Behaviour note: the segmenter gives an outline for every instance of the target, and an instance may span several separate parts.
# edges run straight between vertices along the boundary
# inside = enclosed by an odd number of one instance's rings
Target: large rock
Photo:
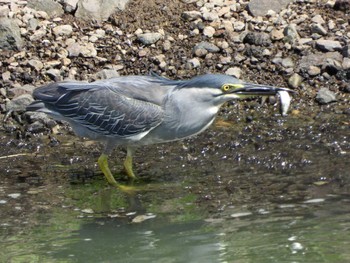
[[[29,0],[28,3],[28,7],[29,7],[38,11],[45,11],[51,18],[58,17],[62,16],[64,13],[64,9],[63,11],[62,5],[52,0]]]
[[[286,8],[288,4],[293,2],[295,0],[251,0],[248,5],[249,10],[252,15],[255,16],[265,16],[269,10],[273,10],[274,12],[279,13],[281,10]]]
[[[337,100],[335,93],[331,91],[327,88],[321,88],[318,92],[316,97],[316,101],[320,104],[327,104],[332,102],[336,102]]]
[[[31,94],[24,94],[6,102],[6,109],[8,112],[17,111],[21,112],[25,111],[26,107],[34,100]]]
[[[0,18],[0,49],[11,50],[18,50],[22,49],[23,41],[20,35],[20,29],[16,22],[13,20],[6,18]]]
[[[111,15],[117,11],[121,11],[125,9],[126,5],[130,0],[80,0],[77,6],[77,10],[75,14],[76,17],[82,20],[88,21],[93,20],[99,22],[106,21]]]
[[[340,51],[342,50],[342,46],[340,42],[335,40],[321,39],[320,39],[316,41],[316,47],[322,51]]]

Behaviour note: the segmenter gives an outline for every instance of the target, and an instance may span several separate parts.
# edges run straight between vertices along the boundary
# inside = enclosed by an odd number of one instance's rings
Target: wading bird
[[[125,170],[130,178],[135,178],[132,166],[132,156],[135,149],[139,146],[180,140],[200,133],[212,124],[221,106],[227,101],[255,96],[275,95],[279,93],[289,96],[290,89],[247,83],[228,75],[212,74],[201,75],[188,80],[172,80],[153,74],[149,76],[123,76],[104,80],[100,80],[89,83],[68,81],[53,83],[36,89],[33,94],[35,100],[26,110],[43,112],[57,120],[67,121],[78,136],[85,137],[104,143],[105,147],[97,163],[110,184],[122,189],[127,189],[127,187],[118,183],[114,178],[108,166],[108,156],[116,146],[126,146],[127,154],[124,163]]]

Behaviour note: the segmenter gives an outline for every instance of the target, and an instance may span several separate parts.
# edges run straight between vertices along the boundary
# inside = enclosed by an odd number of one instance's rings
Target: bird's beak
[[[295,91],[286,88],[282,88],[271,86],[257,84],[249,83],[242,83],[240,84],[235,84],[236,88],[237,89],[232,89],[230,93],[237,94],[237,95],[254,96],[266,96],[275,95],[280,92],[283,91],[291,93],[295,93]]]

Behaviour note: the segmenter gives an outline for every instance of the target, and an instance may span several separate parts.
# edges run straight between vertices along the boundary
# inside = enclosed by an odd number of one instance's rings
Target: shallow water
[[[220,118],[215,127],[198,137],[181,142],[148,147],[137,152],[135,158],[136,171],[141,179],[134,184],[138,190],[135,194],[129,195],[107,186],[95,163],[100,149],[96,144],[80,140],[68,135],[39,136],[28,140],[17,140],[13,135],[1,134],[0,185],[0,262],[350,262],[350,126],[347,115],[321,112],[314,118],[292,116],[282,119],[279,115],[250,122]],[[116,150],[110,162],[113,172],[120,174],[123,151]]]

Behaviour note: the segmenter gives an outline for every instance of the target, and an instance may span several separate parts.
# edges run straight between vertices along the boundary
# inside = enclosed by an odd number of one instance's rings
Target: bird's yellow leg
[[[131,148],[127,147],[127,154],[126,158],[124,162],[124,167],[127,174],[129,178],[134,180],[135,179],[137,178],[134,173],[133,170],[132,165],[133,167],[132,161],[133,159],[132,154],[133,152]]]
[[[120,189],[121,190],[126,192],[130,192],[134,191],[133,187],[131,187],[119,184],[115,179],[112,174],[109,168],[108,163],[108,156],[105,154],[101,154],[101,155],[98,160],[98,164],[101,170],[105,176],[109,184]]]

